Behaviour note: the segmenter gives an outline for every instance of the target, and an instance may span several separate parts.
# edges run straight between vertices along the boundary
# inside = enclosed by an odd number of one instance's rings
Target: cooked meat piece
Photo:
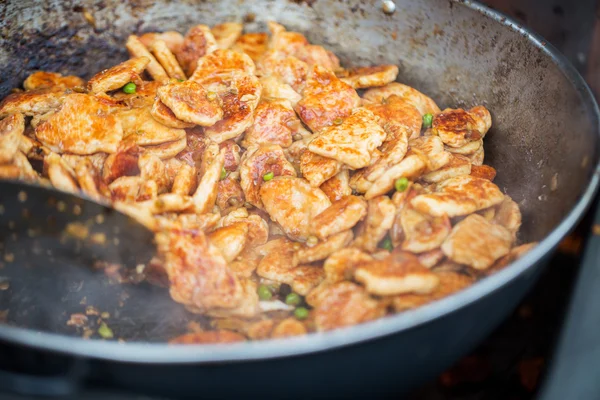
[[[508,254],[503,257],[499,259],[488,269],[485,272],[488,276],[506,267],[520,258],[535,247],[539,243],[535,242],[528,243],[518,246],[511,249]]]
[[[192,213],[185,213],[183,214],[166,214],[161,216],[157,216],[158,226],[163,230],[199,230],[209,232],[215,228],[220,217],[218,214],[213,214],[209,213],[200,215]]]
[[[191,333],[181,335],[174,338],[169,341],[170,344],[205,344],[228,343],[244,341],[245,337],[237,333],[223,330],[217,331],[210,331]]]
[[[420,263],[425,267],[430,269],[434,267],[444,259],[445,257],[444,253],[439,249],[432,250],[418,254],[417,257]]]
[[[517,233],[521,225],[522,218],[518,204],[512,200],[511,196],[505,195],[503,201],[498,205],[492,222],[500,225],[506,228],[512,234],[513,242],[515,242]]]
[[[382,87],[370,89],[364,93],[363,97],[366,101],[378,103],[382,103],[382,100],[387,98],[392,95],[396,95],[404,99],[418,109],[422,115],[429,113],[435,115],[440,113],[440,109],[432,99],[413,88],[397,82],[392,82]]]
[[[470,161],[467,157],[457,154],[452,154],[449,163],[437,170],[424,175],[421,179],[428,183],[435,183],[463,175],[469,175],[471,172],[471,165]]]
[[[325,331],[358,324],[376,319],[385,315],[386,307],[380,302],[370,297],[364,288],[350,282],[340,282],[329,287],[321,292],[318,300],[312,313],[314,318],[315,326],[318,331]]]
[[[458,263],[467,265],[479,270],[484,270],[490,267],[495,261],[509,252],[512,242],[512,235],[507,229],[499,225],[491,223],[481,216],[473,213],[454,226],[450,234],[441,247],[442,250],[447,257]]]
[[[416,107],[404,98],[393,94],[386,98],[382,98],[380,102],[365,102],[363,107],[369,110],[379,117],[381,126],[389,132],[394,132],[403,128],[407,130],[408,139],[412,139],[420,136],[422,124],[422,115]]]
[[[274,76],[268,76],[260,78],[260,82],[262,86],[262,95],[264,99],[272,98],[277,99],[283,99],[288,100],[294,108],[298,102],[302,97],[302,96],[295,91],[290,85],[284,82],[278,78]]]
[[[299,165],[303,176],[314,187],[318,187],[338,174],[342,168],[342,164],[340,161],[325,157],[312,152],[307,149],[301,153]]]
[[[54,111],[60,107],[65,97],[65,93],[61,91],[57,91],[54,87],[50,89],[39,89],[23,92],[12,93],[3,99],[0,103],[0,118],[6,117],[12,114],[20,113],[26,116],[31,116],[42,115]]]
[[[24,117],[20,114],[13,114],[0,121],[0,164],[10,163],[13,159],[19,150],[19,148],[25,127],[25,122]]]
[[[315,217],[312,223],[313,231],[318,238],[322,240],[330,236],[349,229],[355,226],[358,222],[364,218],[367,213],[367,203],[363,198],[355,196],[346,196],[332,203],[331,206]]]
[[[367,67],[360,67],[347,69],[336,73],[337,76],[344,82],[356,89],[366,88],[378,86],[383,86],[395,80],[398,74],[398,67],[394,65],[379,65],[381,66]]]
[[[50,153],[44,160],[44,169],[52,184],[56,188],[68,192],[75,193],[79,193],[79,188],[74,177],[74,173],[57,153]]]
[[[471,171],[470,175],[474,177],[485,179],[490,180],[488,181],[493,181],[496,175],[496,171],[493,167],[485,165],[477,166],[479,165],[471,165]]]
[[[250,56],[253,61],[256,62],[262,57],[263,53],[267,50],[268,36],[265,32],[253,32],[244,34],[239,37],[231,48],[233,50],[237,51],[242,52]]]
[[[346,248],[337,251],[328,257],[323,266],[325,274],[325,280],[329,283],[335,283],[350,279],[354,276],[354,271],[356,266],[372,261],[373,259],[370,255],[355,248]]]
[[[170,108],[168,107],[157,97],[153,104],[150,112],[153,118],[158,122],[167,127],[179,129],[190,128],[196,126],[192,123],[186,122],[179,120]]]
[[[268,28],[272,36],[269,45],[270,49],[278,50],[287,52],[289,54],[295,53],[299,48],[309,44],[308,40],[300,33],[287,31],[284,26],[274,21],[268,21],[267,24]]]
[[[92,198],[98,200],[104,200],[104,197],[108,198],[112,197],[107,185],[102,180],[100,172],[93,164],[89,158],[81,157],[74,167],[75,177],[80,188],[83,193]]]
[[[246,245],[249,231],[247,223],[239,222],[218,229],[211,233],[208,236],[211,243],[219,249],[227,262],[232,262],[242,251]]]
[[[457,148],[463,147],[472,141],[477,141],[483,138],[491,126],[491,117],[488,111],[484,107],[480,106],[468,111],[461,109],[447,109],[434,117],[432,125],[432,133],[439,136],[447,146]]]
[[[140,152],[139,147],[135,146],[123,146],[115,153],[109,155],[103,164],[102,177],[107,184],[122,176],[132,176],[140,174],[138,163]]]
[[[157,185],[158,193],[164,193],[171,187],[171,183],[167,174],[165,165],[160,158],[155,155],[147,153],[140,154],[138,161],[138,166],[142,180],[147,181],[151,180],[155,181]]]
[[[247,244],[248,248],[253,248],[265,244],[268,238],[268,223],[258,215],[255,214],[249,215],[246,210],[245,216],[235,216],[233,211],[223,219],[222,226],[228,226],[240,222],[246,223],[248,227],[248,239]],[[237,210],[245,210],[245,208],[240,208]]]
[[[356,236],[352,246],[362,249],[368,252],[374,252],[377,248],[378,243],[383,239],[393,224],[395,213],[395,207],[391,200],[386,196],[379,196],[368,201],[367,214],[366,218],[359,226],[356,232]]]
[[[260,197],[265,209],[273,220],[279,224],[283,229],[288,237],[294,240],[305,241],[311,235],[311,231],[313,218],[322,212],[332,204],[327,197],[320,189],[311,187],[306,180],[298,178],[281,176],[263,183],[260,189]]]
[[[37,71],[28,76],[23,83],[24,90],[30,90],[51,88],[70,89],[75,87],[84,85],[84,80],[76,76],[64,76],[60,73],[41,71]]]
[[[333,71],[340,69],[340,63],[338,58],[333,53],[318,45],[307,44],[307,45],[298,48],[293,55],[300,60],[306,63],[310,67],[317,65]]]
[[[307,78],[309,74],[310,68],[306,63],[295,57],[283,53],[285,52],[269,50],[261,57],[257,64],[257,76],[264,77],[270,76],[274,77],[293,88],[296,92],[301,93],[304,89],[307,82]]]
[[[208,90],[217,94],[220,98],[224,114],[223,119],[212,126],[205,128],[205,135],[215,142],[220,143],[226,140],[235,138],[241,134],[252,124],[253,118],[253,113],[257,106],[261,95],[261,88],[260,83],[256,77],[237,70],[230,71],[212,75],[204,79],[200,83]]]
[[[198,60],[202,57],[218,49],[218,45],[209,27],[205,25],[198,25],[191,28],[187,33],[180,49],[175,53],[180,64],[187,76],[191,76],[196,69]]]
[[[102,71],[91,78],[87,84],[87,89],[93,93],[104,93],[118,89],[130,82],[140,80],[140,74],[143,72],[150,62],[149,58],[143,56],[139,57],[136,57],[110,68]]]
[[[203,134],[202,128],[199,127],[194,129],[190,129],[186,131],[187,135],[186,134],[187,141],[185,149],[180,153],[175,157],[191,166],[200,167],[201,162],[204,151],[207,145],[210,141]]]
[[[123,137],[129,141],[141,146],[156,145],[167,143],[183,139],[186,137],[186,132],[182,129],[170,128],[158,122],[152,115],[149,108],[145,107],[140,109],[132,109],[123,111],[119,111],[116,115],[122,127],[123,133]]]
[[[324,182],[319,186],[322,191],[327,195],[331,202],[339,200],[345,196],[348,196],[352,194],[352,190],[349,185],[349,173],[347,169],[343,169],[337,174],[331,178]]]
[[[445,146],[445,149],[449,152],[456,154],[459,154],[467,156],[471,156],[481,149],[483,146],[483,139],[478,140],[474,140],[469,142],[463,146],[459,147],[455,147]]]
[[[400,213],[400,219],[402,226],[402,230],[405,238],[401,245],[403,250],[415,253],[421,253],[433,250],[439,248],[451,231],[451,224],[448,216],[433,217],[419,213],[419,212],[409,207],[405,207]]]
[[[394,297],[392,305],[396,311],[404,311],[410,309],[441,299],[459,291],[473,284],[475,280],[471,277],[460,273],[449,271],[440,271],[435,273],[439,279],[439,284],[434,291],[428,294],[403,294]]]
[[[169,278],[171,297],[176,301],[196,308],[202,312],[214,308],[234,308],[240,306],[244,293],[243,288],[239,280],[228,268],[225,260],[218,249],[210,243],[206,236],[200,231],[180,231],[173,230],[157,233],[156,238],[160,255],[164,260],[164,268]]]
[[[216,25],[211,28],[211,31],[220,49],[226,49],[231,47],[241,35],[244,26],[240,23],[227,22],[220,24]]]
[[[211,98],[208,91],[201,85],[193,81],[189,80],[184,82],[179,82],[166,85],[159,88],[157,92],[159,98],[175,115],[180,120],[204,126],[211,126],[223,118],[223,111],[219,105],[215,94],[211,100]]]
[[[484,157],[484,148],[482,145],[476,152],[469,156],[468,156],[473,166],[479,166],[483,165]]]
[[[178,171],[173,180],[171,191],[173,193],[181,195],[188,195],[195,189],[196,185],[196,172],[195,168],[190,166],[186,164],[183,164]]]
[[[152,32],[146,33],[140,36],[139,39],[146,47],[150,47],[156,40],[160,40],[164,41],[167,45],[170,51],[176,54],[180,49],[184,42],[184,38],[179,32],[173,31],[168,31],[160,33]]]
[[[209,316],[219,318],[229,318],[233,317],[246,318],[252,318],[256,316],[260,310],[260,306],[257,291],[257,284],[251,280],[247,279],[240,279],[243,289],[243,296],[239,306],[232,308],[212,308],[205,313]]]
[[[6,165],[3,167],[17,167],[19,170],[19,174],[18,178],[29,181],[36,181],[40,178],[37,172],[33,168],[30,163],[27,157],[21,152],[17,152],[14,156],[12,161],[12,165]],[[10,177],[6,177],[7,180]]]
[[[247,202],[259,208],[263,208],[263,203],[261,199],[260,187],[264,184],[267,177],[272,175],[272,177],[287,176],[296,177],[296,172],[292,165],[286,159],[282,149],[279,145],[275,145],[255,146],[251,147],[245,152],[241,162],[240,175],[240,182]]]
[[[287,318],[278,323],[273,329],[271,334],[271,338],[284,338],[307,334],[307,330],[303,323],[293,318]]]
[[[326,258],[333,253],[347,246],[353,240],[353,234],[351,230],[348,230],[332,235],[312,247],[305,244],[304,247],[300,248],[297,253],[297,259],[299,263],[306,263],[306,264],[325,259]]]
[[[152,146],[145,146],[144,149],[145,152],[153,154],[162,159],[166,160],[175,156],[186,148],[186,137],[182,138],[182,139],[175,141]]]
[[[411,201],[412,206],[420,212],[434,216],[441,216],[445,214],[451,217],[467,215],[479,210],[493,206],[502,202],[505,196],[496,185],[485,179],[471,177],[469,174],[457,177],[438,183],[435,193],[427,194],[423,194],[416,197]]]
[[[162,66],[169,77],[175,79],[182,80],[186,78],[186,76],[178,62],[176,57],[170,49],[165,41],[158,39],[153,41],[151,45],[147,46],[147,47],[154,55],[157,60]]]
[[[292,144],[294,135],[306,136],[308,134],[297,117],[289,101],[285,100],[274,100],[270,101],[264,101],[259,104],[255,111],[253,124],[246,130],[242,144],[246,148],[252,145],[271,144],[277,144],[284,148],[288,147]]]
[[[63,104],[58,111],[35,129],[36,138],[43,144],[55,152],[60,153],[65,152],[84,155],[99,152],[113,153],[117,151],[117,147],[123,135],[123,129],[119,120],[111,114],[109,108],[92,96],[74,93],[66,96]]]
[[[308,146],[310,151],[322,156],[338,160],[354,169],[362,168],[370,164],[371,158],[371,152],[381,145],[386,137],[385,131],[380,127],[374,114],[363,108],[359,108],[346,118],[339,124],[323,128],[314,136]]]
[[[246,334],[250,340],[261,340],[269,338],[275,324],[277,322],[271,319],[265,319],[267,320],[262,320],[251,324],[246,331]]]
[[[217,188],[224,162],[224,151],[219,149],[218,145],[213,143],[208,145],[204,153],[200,170],[200,177],[197,189],[193,196],[196,213],[202,214],[203,213],[211,212],[216,200],[217,194]]]
[[[331,125],[336,121],[350,116],[353,109],[359,106],[360,100],[355,90],[345,83],[340,81],[332,72],[319,66],[315,66],[312,71],[309,77],[302,95],[302,99],[296,104],[296,111],[304,123],[314,132]],[[365,115],[363,110],[357,117]]]
[[[108,186],[112,196],[112,201],[131,202],[135,202],[139,192],[142,181],[140,177],[136,176],[121,176],[111,182]]]
[[[216,204],[218,206],[222,213],[226,213],[230,209],[239,207],[244,205],[245,201],[244,193],[239,182],[231,177],[228,177],[218,182]]]
[[[143,185],[156,181],[144,181],[140,190],[137,201],[140,207],[147,207],[152,214],[160,214],[180,212],[184,212],[190,210],[193,205],[193,201],[191,197],[172,193],[166,193],[158,195],[156,193],[157,189],[153,189],[155,193],[146,196],[150,199],[143,201],[139,200],[141,195],[142,197]]]
[[[422,156],[427,165],[427,171],[429,172],[436,171],[451,162],[451,153],[446,151],[440,138],[433,136],[423,136],[409,140],[409,147],[411,152]]]
[[[146,66],[147,71],[154,80],[160,82],[166,82],[169,78],[166,72],[153,55],[149,51],[146,47],[139,39],[136,35],[130,35],[126,43],[126,47],[128,51],[131,56],[137,58],[144,57],[148,59],[149,61]]]
[[[21,177],[21,172],[18,166],[10,164],[5,164],[7,165],[0,165],[0,179],[5,179],[9,180],[18,179]]]
[[[198,60],[197,67],[190,79],[200,83],[206,78],[213,74],[225,71],[237,70],[250,75],[255,75],[255,65],[251,58],[248,55],[231,50],[219,49],[204,56]]]

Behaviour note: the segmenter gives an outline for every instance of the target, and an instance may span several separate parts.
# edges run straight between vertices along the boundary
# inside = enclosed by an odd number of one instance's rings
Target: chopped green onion
[[[342,118],[338,118],[334,120],[333,119],[333,124],[336,125],[341,125],[343,123],[343,119]]]
[[[114,337],[113,331],[105,324],[107,323],[102,322],[99,327],[98,329],[98,333],[102,338],[106,339],[110,339]]]
[[[309,314],[309,312],[307,308],[303,307],[299,307],[294,310],[294,314],[297,319],[302,320],[307,318]]]
[[[224,167],[222,167],[220,175],[220,180],[222,180],[226,178],[227,176],[227,172]]]
[[[136,92],[136,88],[137,88],[136,84],[132,82],[129,82],[122,88],[123,92],[129,94],[133,94]]]
[[[423,115],[423,125],[425,128],[429,128],[432,126],[433,116],[431,113],[428,113]]]
[[[178,82],[183,82],[186,80],[182,79],[178,79]]]
[[[257,292],[260,300],[269,300],[271,299],[273,295],[269,289],[266,285],[260,285],[258,288]]]
[[[390,237],[386,237],[381,244],[380,247],[391,252],[393,249],[393,245],[392,241]]]
[[[400,177],[402,178],[398,178],[395,182],[395,187],[396,191],[400,192],[404,192],[408,187],[409,182],[407,178],[405,177]]]
[[[269,181],[273,179],[274,178],[274,174],[273,172],[269,172],[264,175],[263,176],[263,180],[265,181]]]
[[[289,305],[293,305],[295,306],[301,303],[301,297],[297,294],[292,292],[287,295],[285,299],[285,303]]]

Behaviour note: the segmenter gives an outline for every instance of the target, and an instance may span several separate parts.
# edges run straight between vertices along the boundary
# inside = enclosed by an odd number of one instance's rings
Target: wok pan
[[[123,307],[120,316],[136,322],[117,334],[130,342],[91,341],[62,335],[59,325],[74,306],[56,288],[68,286],[73,277],[58,269],[54,274],[57,285],[48,285],[34,296],[11,297],[11,308],[41,306],[50,301],[63,301],[53,314],[21,324],[0,326],[0,341],[34,354],[51,354],[61,361],[60,376],[30,376],[12,371],[0,374],[0,384],[15,390],[66,393],[75,389],[80,382],[106,383],[146,393],[194,397],[246,396],[257,393],[264,397],[305,397],[316,393],[363,396],[401,394],[435,375],[473,348],[513,310],[535,281],[550,253],[586,210],[598,186],[599,110],[588,88],[573,67],[550,45],[509,19],[474,2],[438,0],[395,0],[395,13],[384,13],[381,1],[327,0],[285,1],[198,1],[138,0],[123,4],[117,0],[47,1],[5,1],[0,4],[0,27],[4,41],[0,43],[0,96],[4,96],[33,70],[52,70],[86,77],[125,58],[124,39],[132,32],[175,30],[184,31],[194,24],[245,20],[247,30],[264,30],[265,20],[273,19],[334,51],[346,67],[390,63],[400,66],[399,80],[427,93],[443,107],[468,107],[483,103],[492,113],[494,124],[486,139],[486,162],[498,170],[497,184],[521,206],[524,222],[520,237],[521,242],[537,240],[541,243],[513,265],[463,291],[441,301],[394,316],[355,327],[290,339],[238,344],[173,347],[160,342],[171,329],[181,328],[180,314],[149,291],[135,291],[142,300],[129,302]],[[97,285],[83,285],[94,289],[98,304],[109,304],[115,293],[108,290],[98,292]],[[95,274],[85,279],[100,279]]]

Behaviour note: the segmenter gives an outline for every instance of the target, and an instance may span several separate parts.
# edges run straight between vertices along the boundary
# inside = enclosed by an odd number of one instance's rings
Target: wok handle
[[[591,399],[600,398],[600,205],[597,205],[596,213],[586,247],[581,267],[578,275],[573,294],[559,339],[544,383],[540,391],[540,400]]]
[[[49,376],[45,375],[38,375],[9,371],[0,369],[0,394],[7,393],[28,396],[61,397],[72,395],[78,392],[83,378],[88,370],[88,365],[84,360],[78,359],[74,359],[65,374]]]

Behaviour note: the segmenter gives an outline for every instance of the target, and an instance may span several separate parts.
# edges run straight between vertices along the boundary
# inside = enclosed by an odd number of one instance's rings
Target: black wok
[[[441,106],[464,107],[483,104],[491,110],[495,124],[486,138],[486,162],[498,170],[497,184],[519,203],[524,217],[520,241],[542,241],[534,250],[504,270],[455,295],[425,307],[352,328],[291,339],[216,346],[170,347],[160,341],[183,326],[187,317],[166,301],[164,291],[137,286],[114,323],[115,334],[131,343],[92,341],[65,335],[64,320],[80,305],[58,291],[76,279],[61,269],[53,272],[56,285],[49,284],[36,291],[25,291],[10,298],[12,308],[27,307],[34,309],[58,302],[61,307],[45,307],[53,312],[43,318],[8,319],[12,324],[0,326],[0,340],[36,357],[52,352],[62,363],[52,371],[62,376],[29,377],[23,372],[0,373],[0,386],[16,390],[68,392],[85,380],[156,394],[196,397],[245,396],[303,397],[320,394],[376,396],[382,394],[401,393],[430,378],[474,347],[510,313],[535,281],[551,251],[581,217],[598,186],[599,110],[586,84],[571,65],[546,42],[501,15],[470,1],[422,0],[397,0],[394,14],[384,13],[381,1],[316,0],[306,1],[198,1],[139,0],[124,4],[117,0],[45,1],[24,0],[0,2],[0,29],[4,40],[0,44],[0,96],[4,96],[33,70],[40,69],[87,76],[126,58],[123,41],[130,32],[184,30],[197,23],[213,24],[234,20],[245,20],[247,30],[264,30],[264,22],[272,18],[335,52],[345,65],[398,64],[400,80],[432,96]],[[100,275],[89,274],[82,289],[107,309],[114,303],[115,289],[97,290]]]

